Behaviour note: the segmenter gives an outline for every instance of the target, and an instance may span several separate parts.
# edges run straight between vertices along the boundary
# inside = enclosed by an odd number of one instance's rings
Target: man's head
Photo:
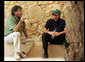
[[[17,17],[21,17],[22,15],[22,7],[17,5],[16,5],[12,8],[11,13],[11,14],[17,16]]]
[[[61,13],[58,9],[56,9],[52,11],[52,18],[56,20],[60,17]]]

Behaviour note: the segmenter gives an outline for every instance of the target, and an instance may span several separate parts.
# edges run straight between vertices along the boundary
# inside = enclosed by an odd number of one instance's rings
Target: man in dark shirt
[[[55,10],[53,10],[52,13],[52,18],[47,20],[45,27],[44,25],[45,28],[43,30],[44,33],[42,35],[42,41],[43,45],[44,53],[43,57],[46,58],[48,58],[48,51],[47,53],[48,49],[48,42],[52,44],[61,44],[65,43],[65,47],[66,49],[69,45],[69,42],[68,44],[65,37],[66,33],[64,29],[66,24],[65,22],[66,21],[60,18],[61,12],[57,9]]]

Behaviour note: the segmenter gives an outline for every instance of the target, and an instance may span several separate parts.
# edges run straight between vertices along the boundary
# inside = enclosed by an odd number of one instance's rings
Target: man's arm
[[[48,29],[44,28],[43,31],[44,33],[48,33],[48,35],[50,31]]]
[[[23,32],[26,38],[28,36],[26,28],[24,26]]]
[[[27,34],[27,31],[25,27],[24,26],[23,32],[26,38],[31,39],[32,37]]]
[[[15,32],[18,31],[21,26],[22,22],[20,20],[19,22],[13,29]]]
[[[27,18],[21,17],[20,21],[18,23],[13,29],[14,31],[18,31],[20,29],[22,22]]]
[[[65,30],[61,32],[55,32],[51,31],[51,33],[48,29],[44,28],[43,31],[45,33],[47,33],[54,36],[58,36],[64,34],[66,34]]]
[[[58,35],[66,34],[65,30],[61,32],[54,32],[55,34],[55,36],[60,36]]]
[[[55,36],[55,33],[52,31],[47,30],[49,29],[44,28],[43,31],[45,33],[47,33],[53,36]]]

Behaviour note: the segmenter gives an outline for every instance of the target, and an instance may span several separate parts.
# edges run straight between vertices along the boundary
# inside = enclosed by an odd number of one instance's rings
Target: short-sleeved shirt
[[[12,29],[17,25],[20,20],[19,21],[19,17],[18,19],[15,15],[11,15],[7,18],[6,22],[6,26],[5,35],[7,35],[15,31]],[[26,22],[22,22],[22,24],[19,30],[17,31],[21,33],[19,34],[22,34],[22,32],[26,24],[24,23]]]
[[[52,19],[48,19],[44,27],[47,29],[49,29],[49,31],[51,31],[55,30],[56,27],[56,32],[60,32],[64,30],[65,26],[66,25],[65,20],[64,20],[60,18],[56,21],[55,21]]]
[[[52,19],[48,19],[44,27],[47,29],[49,29],[49,31],[54,31],[55,30],[56,32],[60,32],[64,31],[64,29],[66,25],[65,20],[64,20],[60,18],[56,21],[55,21]],[[53,38],[52,40],[51,35],[49,35],[49,38],[51,42],[52,43],[57,44],[55,43],[63,44],[61,43],[66,42],[65,34],[61,34],[63,35],[55,36],[54,40]],[[56,28],[56,30],[54,29]]]

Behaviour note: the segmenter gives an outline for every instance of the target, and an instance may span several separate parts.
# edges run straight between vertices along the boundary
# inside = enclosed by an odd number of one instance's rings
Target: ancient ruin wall
[[[22,6],[23,10],[23,15],[27,17],[25,18],[27,18],[25,22],[26,22],[26,26],[28,34],[32,36],[34,36],[36,42],[37,41],[41,41],[42,30],[48,18],[49,19],[51,17],[50,14],[51,16],[51,11],[55,9],[59,9],[61,12],[62,13],[61,18],[65,19],[66,23],[66,31],[67,33],[66,38],[70,44],[71,44],[67,50],[69,58],[71,58],[68,60],[83,60],[84,56],[84,51],[83,53],[84,49],[84,2],[78,1],[74,2],[74,1],[69,2],[71,1],[5,1],[4,4],[4,30],[5,28],[5,23],[6,19],[11,13],[11,9],[14,5],[18,5]]]

